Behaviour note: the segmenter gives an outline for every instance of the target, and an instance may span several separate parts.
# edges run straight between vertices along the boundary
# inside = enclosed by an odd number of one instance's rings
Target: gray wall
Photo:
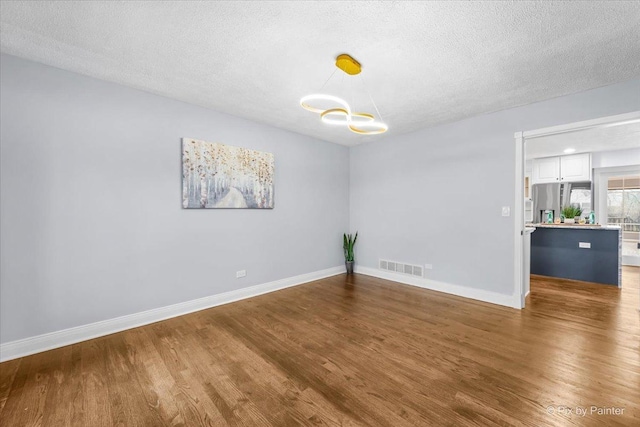
[[[379,258],[417,264],[433,263],[433,270],[426,270],[429,279],[511,295],[514,287],[513,255],[514,217],[501,217],[501,206],[509,206],[514,209],[515,151],[514,132],[529,130],[640,110],[640,79],[477,117],[412,133],[383,139],[353,148],[350,154],[350,228],[360,233],[356,255],[357,265],[376,268]]]
[[[634,148],[614,151],[598,152],[592,153],[592,167],[595,169],[609,167],[616,167],[640,165],[640,147],[638,148]],[[638,143],[640,146],[640,141]]]
[[[342,265],[341,233],[348,229],[348,148],[269,127],[183,103],[5,55],[1,56],[1,208],[0,339],[2,343],[310,272]],[[276,160],[275,210],[185,210],[181,208],[181,137],[190,137],[272,152]],[[236,270],[247,269],[247,278],[235,279]]]

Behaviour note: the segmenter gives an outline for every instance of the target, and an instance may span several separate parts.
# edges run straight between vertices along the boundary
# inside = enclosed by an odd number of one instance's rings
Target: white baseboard
[[[512,296],[484,290],[457,285],[416,277],[406,275],[367,267],[356,266],[355,271],[357,273],[393,281],[409,285],[436,291],[472,299],[513,308],[520,308],[517,299]]]
[[[0,345],[0,362],[9,360],[61,347],[137,327],[217,306],[249,298],[290,287],[344,273],[345,266],[340,266],[249,287],[197,299],[120,317],[18,340]]]

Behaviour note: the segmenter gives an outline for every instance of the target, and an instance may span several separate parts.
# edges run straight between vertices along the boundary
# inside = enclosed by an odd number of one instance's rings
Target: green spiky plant
[[[345,258],[345,262],[354,262],[354,248],[358,235],[356,231],[355,236],[351,234],[343,234],[343,246]]]
[[[571,206],[567,206],[562,209],[562,215],[566,218],[573,218],[578,217],[582,214],[582,210],[578,207]]]

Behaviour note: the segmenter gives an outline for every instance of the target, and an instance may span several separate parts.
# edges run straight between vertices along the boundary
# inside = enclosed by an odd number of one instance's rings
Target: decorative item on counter
[[[560,217],[556,217],[554,221],[555,224],[561,224],[561,219]]]
[[[545,221],[549,224],[552,224],[553,222],[553,211],[549,210],[548,210],[545,212],[547,216],[547,221]]]
[[[595,220],[595,215],[594,211],[591,211],[589,215],[589,224],[593,224],[592,225],[596,223]]]
[[[565,218],[564,223],[567,224],[572,224],[576,223],[575,218],[578,217],[578,221],[581,214],[582,214],[582,210],[578,207],[572,206],[567,206],[562,209],[562,214],[563,214]]]
[[[579,222],[579,224],[583,225],[586,224],[586,218],[582,217],[580,217]]]

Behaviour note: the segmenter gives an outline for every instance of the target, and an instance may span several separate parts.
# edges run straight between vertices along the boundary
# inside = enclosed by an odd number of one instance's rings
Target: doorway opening
[[[636,269],[640,278],[640,259],[640,143],[640,111],[546,128],[516,133],[516,167],[514,265],[514,300],[519,308],[524,308],[529,290],[531,259],[538,270],[546,258],[556,263],[546,270],[554,272],[564,266],[577,271],[577,278],[572,277],[572,272],[560,272],[558,277],[621,286],[623,275],[622,257],[624,253],[625,277],[635,277]],[[549,237],[551,228],[561,229],[565,236],[575,237],[565,232],[570,229],[613,230],[620,229],[620,233],[608,233],[620,237],[620,251],[610,248],[616,245],[609,240],[608,268],[604,266],[605,258],[599,258],[599,249],[590,251],[590,243],[584,238],[573,246],[555,247]],[[564,256],[575,250],[567,259],[585,262],[590,257],[595,260],[588,263],[589,268],[580,267],[580,262],[563,263],[558,261],[559,255]],[[612,279],[612,254],[614,250],[618,260],[616,277]],[[582,277],[588,270],[595,274],[594,279]],[[531,239],[537,242],[532,255],[530,243]],[[539,245],[544,239],[545,251],[540,253]],[[594,222],[593,227],[584,227],[590,222]],[[600,279],[605,269],[607,278]],[[595,233],[599,238],[606,233]],[[535,229],[543,230],[535,235]]]

